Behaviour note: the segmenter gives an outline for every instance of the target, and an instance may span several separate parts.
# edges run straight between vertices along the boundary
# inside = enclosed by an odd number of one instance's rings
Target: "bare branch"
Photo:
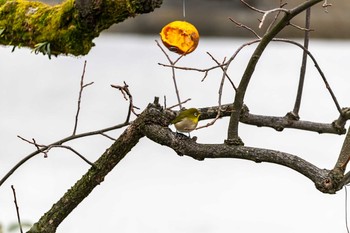
[[[116,139],[104,133],[101,133],[101,135],[113,141],[116,141]]]
[[[266,11],[261,10],[254,7],[249,4],[243,0],[241,0],[242,3],[246,5],[246,6],[252,10],[262,14],[264,14]]]
[[[271,41],[283,42],[290,43],[295,45],[304,50],[312,60],[314,64],[315,67],[319,73],[324,83],[326,88],[331,96],[332,99],[339,113],[342,114],[342,109],[340,106],[336,97],[327,80],[327,79],[324,74],[317,61],[310,51],[307,50],[304,46],[297,42],[286,39],[279,38],[275,38]]]
[[[28,144],[36,145],[34,146],[38,149],[36,150],[39,151],[44,154],[44,158],[47,158],[48,156],[49,151],[53,148],[57,147],[59,148],[63,148],[67,149],[71,151],[77,155],[86,162],[90,165],[93,166],[93,163],[88,160],[83,156],[75,150],[72,148],[68,146],[60,145],[56,144],[52,144],[48,146],[44,145],[41,145],[37,144],[34,138],[32,140],[34,141],[32,142],[18,135],[17,137],[24,141],[30,143]]]
[[[120,124],[110,127],[103,129],[98,130],[79,134],[69,136],[60,140],[43,147],[38,150],[37,150],[26,156],[21,160],[9,171],[6,174],[0,181],[0,188],[4,182],[21,166],[29,160],[38,154],[39,154],[46,150],[51,146],[58,145],[62,145],[62,144],[79,138],[96,135],[106,132],[125,127],[126,126],[130,124],[130,122],[126,122],[121,124]]]
[[[307,53],[309,45],[310,32],[307,29],[304,33],[304,46],[302,47],[306,48],[303,50],[302,61],[300,72],[298,89],[294,107],[293,110],[293,115],[298,117],[300,108],[303,90],[304,83],[306,70],[307,64]],[[311,18],[310,20],[311,14],[311,8],[307,8],[309,9],[306,9],[305,28],[308,29],[310,28],[310,24]]]

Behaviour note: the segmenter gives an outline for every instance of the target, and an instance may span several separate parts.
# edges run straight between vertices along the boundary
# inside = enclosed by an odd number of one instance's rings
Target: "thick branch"
[[[136,144],[143,135],[138,130],[139,125],[142,121],[143,117],[141,116],[127,128],[111,147],[100,157],[88,171],[72,188],[68,190],[60,200],[52,206],[50,210],[42,216],[40,220],[30,229],[29,233],[54,233],[59,225],[78,205],[81,202],[91,193],[93,189],[103,181],[105,177]]]
[[[336,193],[337,184],[334,184],[332,174],[329,170],[321,169],[297,156],[282,152],[272,150],[242,146],[233,146],[225,144],[200,144],[189,138],[177,133],[172,132],[170,129],[154,124],[152,125],[144,125],[142,132],[149,138],[157,143],[170,147],[179,155],[186,155],[198,160],[202,160],[208,158],[233,158],[249,160],[257,162],[265,162],[274,163],[288,167],[304,175],[314,182],[317,188],[324,193]]]
[[[260,127],[269,127],[274,129],[278,131],[282,131],[286,128],[298,129],[320,133],[339,134],[345,134],[346,132],[344,127],[347,120],[346,120],[341,114],[339,118],[331,123],[320,123],[308,121],[299,120],[286,116],[282,117],[276,116],[267,116],[263,115],[251,114],[246,106],[244,106],[240,116],[240,122],[243,123]],[[215,119],[219,110],[219,106],[215,106],[211,107],[205,108],[200,108],[201,115],[200,118],[201,120],[210,119]],[[233,110],[233,106],[228,104],[221,106],[220,117],[230,116]],[[344,111],[348,109],[346,108]]]
[[[37,52],[41,52],[48,55],[71,54],[77,56],[87,54],[93,45],[92,40],[99,36],[100,32],[108,28],[112,25],[123,21],[129,17],[134,17],[139,14],[149,13],[162,4],[162,0],[75,0],[67,0],[58,5],[52,6],[39,2],[33,2],[25,0],[0,0],[0,44],[35,48]]]

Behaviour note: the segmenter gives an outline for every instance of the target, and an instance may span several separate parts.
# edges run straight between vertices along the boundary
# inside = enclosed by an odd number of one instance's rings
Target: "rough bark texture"
[[[108,149],[105,152],[94,164],[82,178],[70,189],[66,193],[58,202],[54,204],[50,210],[42,216],[40,220],[30,229],[29,233],[51,233],[56,232],[56,229],[61,222],[90,194],[93,189],[103,181],[105,177],[138,142],[141,137],[143,136],[138,129],[140,123],[144,123],[141,116],[139,119],[129,126],[113,145]]]
[[[51,6],[40,2],[33,2],[25,0],[0,0],[0,44],[31,48],[38,52],[49,55],[70,54],[75,56],[84,55],[88,53],[94,44],[92,40],[98,36],[104,30],[108,28],[112,25],[123,21],[129,17],[134,17],[139,14],[149,13],[162,4],[162,0],[75,0],[67,0],[60,4],[55,6]]]

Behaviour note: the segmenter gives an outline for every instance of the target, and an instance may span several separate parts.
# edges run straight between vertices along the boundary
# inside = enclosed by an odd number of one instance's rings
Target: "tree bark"
[[[143,137],[138,128],[140,123],[143,123],[143,117],[141,116],[125,130],[112,146],[108,149],[105,152],[94,164],[87,172],[72,188],[68,190],[60,200],[52,206],[52,208],[41,217],[39,221],[32,226],[28,233],[54,233],[61,222],[89,195],[96,186],[103,182],[104,178],[124,157],[138,142],[141,137]]]

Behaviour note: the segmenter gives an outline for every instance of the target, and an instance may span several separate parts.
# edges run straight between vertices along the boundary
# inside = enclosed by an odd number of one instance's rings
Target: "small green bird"
[[[190,108],[179,112],[178,116],[170,123],[174,124],[177,131],[185,133],[188,133],[194,130],[196,127],[198,123],[199,116],[201,115],[198,109],[194,108]]]

